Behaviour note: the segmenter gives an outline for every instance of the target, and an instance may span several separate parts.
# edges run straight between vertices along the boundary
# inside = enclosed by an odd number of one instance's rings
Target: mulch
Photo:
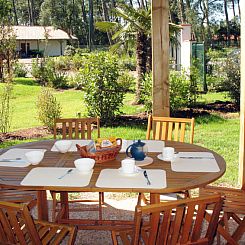
[[[228,101],[224,102],[220,101],[216,101],[215,103],[206,104],[202,104],[195,106],[195,107],[177,111],[171,114],[171,116],[175,117],[190,118],[194,117],[195,118],[209,115],[213,113],[219,114],[223,117],[228,117],[224,115],[228,115],[231,113],[238,112],[239,108],[233,103]],[[0,143],[5,141],[18,140],[23,140],[35,138],[41,138],[46,137],[53,134],[47,129],[49,128],[42,126],[38,126],[40,127],[29,128],[3,134],[4,133],[0,133]],[[115,120],[108,125],[104,126],[126,126],[128,125],[138,127],[146,127],[147,123],[147,117],[148,117],[146,113],[143,113],[135,115],[121,115],[115,118]],[[102,124],[103,127],[103,121]]]

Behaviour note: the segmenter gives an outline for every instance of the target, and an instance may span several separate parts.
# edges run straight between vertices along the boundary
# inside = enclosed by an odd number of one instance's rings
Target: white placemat
[[[145,143],[148,148],[148,152],[162,152],[164,145],[164,141],[158,140],[140,140]],[[120,151],[122,153],[126,152],[127,147],[134,143],[135,142],[137,142],[137,140],[133,141],[134,140],[124,140],[123,138],[122,143],[122,147]]]
[[[25,176],[26,177],[22,180],[21,185],[30,186],[60,186],[81,187],[86,186],[89,184],[93,171],[87,174],[83,174],[80,172],[75,168],[65,168],[49,167],[51,168],[45,167],[38,167],[33,169]],[[66,174],[69,169],[73,169],[72,170],[69,174]],[[59,179],[61,176],[65,175],[63,178]]]
[[[166,173],[164,170],[160,169],[147,169],[147,174],[149,179],[151,183],[151,185],[147,185],[147,181],[144,176],[143,174],[143,170],[141,170],[138,174],[134,175],[130,175],[130,176],[122,174],[121,173],[119,169],[103,169],[100,174],[97,180],[96,185],[97,187],[112,188],[138,188],[159,189],[166,188],[167,185],[166,180]]]
[[[75,152],[77,151],[76,144],[78,144],[82,146],[88,145],[89,143],[93,141],[94,140],[70,140],[72,141],[72,145],[70,149],[69,148],[69,152]],[[51,149],[51,151],[56,152],[58,152],[58,150],[55,146],[54,144]]]
[[[213,154],[208,152],[180,152],[179,151],[178,156],[175,160],[171,162],[171,168],[173,171],[180,172],[217,172],[221,171],[217,163]]]
[[[46,152],[46,149],[29,149],[17,148],[13,148],[0,155],[0,166],[5,167],[26,167],[30,165],[25,156],[25,152],[26,153],[30,151],[41,151]]]

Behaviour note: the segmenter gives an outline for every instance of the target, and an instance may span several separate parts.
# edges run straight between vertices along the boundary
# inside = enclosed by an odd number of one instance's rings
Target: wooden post
[[[152,55],[153,83],[153,116],[169,116],[170,112],[169,101],[169,82],[168,78],[169,74],[169,30],[169,5],[168,0],[152,0]]]
[[[240,1],[242,11],[241,12],[241,85],[240,92],[241,90],[240,103],[240,144],[239,165],[239,180],[241,185],[244,190],[245,188],[245,68],[244,70],[245,64],[245,12],[244,14],[245,8],[245,1]]]

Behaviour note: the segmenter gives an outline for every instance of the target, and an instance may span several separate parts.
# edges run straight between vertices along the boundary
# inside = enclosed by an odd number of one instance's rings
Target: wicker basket
[[[90,158],[95,159],[96,163],[101,163],[113,160],[115,159],[121,149],[122,145],[122,139],[118,137],[117,142],[119,142],[119,144],[117,146],[107,147],[102,148],[97,146],[96,148],[96,152],[90,152],[87,150],[87,146],[81,146],[77,144],[76,145],[77,148],[80,153],[81,157],[86,158]]]

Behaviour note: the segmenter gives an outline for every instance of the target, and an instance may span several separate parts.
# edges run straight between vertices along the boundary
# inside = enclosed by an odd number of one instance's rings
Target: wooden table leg
[[[38,215],[38,219],[41,220],[48,221],[48,206],[46,190],[41,190],[43,191],[37,191],[37,203]]]
[[[62,215],[60,218],[65,219],[69,219],[69,209],[68,196],[68,192],[60,192],[60,199],[61,203]]]

